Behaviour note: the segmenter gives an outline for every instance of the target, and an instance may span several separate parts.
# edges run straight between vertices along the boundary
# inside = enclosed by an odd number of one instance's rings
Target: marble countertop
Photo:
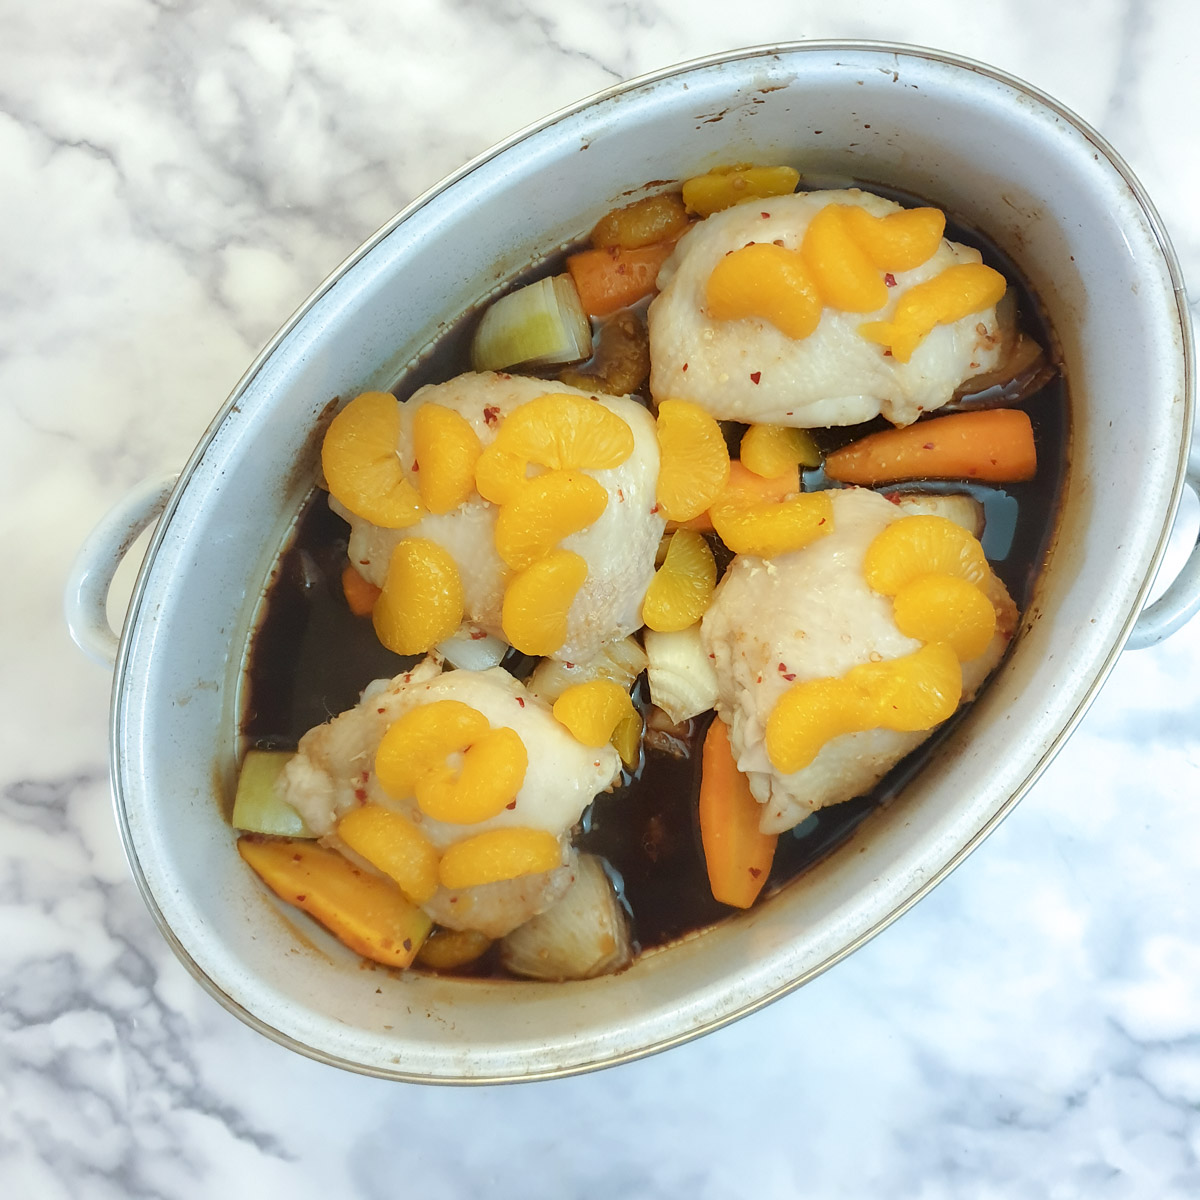
[[[293,1055],[242,1025],[192,982],[157,932],[128,873],[109,803],[106,758],[109,677],[71,645],[60,613],[63,582],[76,548],[105,509],[141,480],[179,466],[259,347],[330,270],[409,199],[486,146],[555,108],[641,72],[722,49],[790,39],[871,37],[933,46],[991,62],[1050,92],[1101,130],[1128,159],[1159,207],[1190,279],[1199,279],[1200,9],[1189,0],[1101,0],[1082,6],[999,0],[986,7],[934,0],[904,5],[866,0],[764,0],[755,6],[630,0],[355,0],[343,5],[123,0],[0,2],[0,411],[4,556],[18,573],[1,602],[5,709],[0,742],[0,1195],[17,1198],[386,1197],[792,1197],[1182,1198],[1200,1192],[1200,619],[1158,648],[1126,654],[1072,740],[1010,818],[957,872],[883,935],[801,991],[745,1021],[658,1057],[579,1078],[505,1088],[442,1089],[363,1079]],[[1170,560],[1177,565],[1195,537],[1197,503],[1188,495]]]

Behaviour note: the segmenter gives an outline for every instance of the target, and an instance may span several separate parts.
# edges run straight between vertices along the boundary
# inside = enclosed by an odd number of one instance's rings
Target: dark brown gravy
[[[253,637],[248,663],[242,731],[248,745],[293,749],[304,731],[355,705],[364,686],[375,678],[394,676],[417,660],[393,655],[377,642],[369,619],[352,616],[341,595],[340,574],[346,562],[348,526],[328,509],[323,493],[313,492],[272,575],[263,617]],[[585,814],[576,845],[606,858],[631,917],[634,940],[641,949],[662,945],[729,915],[731,910],[711,898],[696,819],[700,745],[709,717],[691,722],[684,758],[649,749],[641,766],[610,794],[599,796]],[[1050,543],[1067,459],[1069,420],[1065,383],[1058,374],[1036,394],[1016,403],[1030,414],[1039,451],[1039,473],[1033,481],[1002,486],[930,483],[921,490],[968,491],[983,502],[988,519],[983,548],[1022,612],[1028,609],[1037,575]],[[897,766],[870,795],[822,810],[780,839],[765,894],[782,886],[842,843],[870,812],[891,801],[936,750],[958,717]],[[986,262],[1000,270],[1017,291],[1020,327],[1054,354],[1055,342],[1036,302],[1010,260],[976,232],[949,225],[946,236],[979,247]],[[407,373],[394,390],[403,399],[425,383],[449,378],[463,370],[473,319],[467,318],[447,334],[429,356]],[[880,420],[863,426],[814,431],[823,450],[833,449],[887,424]],[[826,486],[819,471],[806,475],[807,487]],[[642,706],[648,702],[644,679],[634,696]],[[919,202],[883,188],[871,188],[910,203]],[[519,676],[527,662],[510,664]]]

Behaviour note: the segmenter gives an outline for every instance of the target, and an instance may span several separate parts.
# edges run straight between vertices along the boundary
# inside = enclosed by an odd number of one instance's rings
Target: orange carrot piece
[[[774,477],[763,477],[752,472],[738,460],[731,460],[729,476],[721,497],[735,491],[749,503],[776,502],[799,492],[799,482],[796,470]],[[697,516],[677,526],[668,522],[668,529],[683,528],[702,533],[713,533],[714,529],[708,509]]]
[[[341,575],[342,586],[347,604],[353,614],[357,616],[369,616],[382,590],[364,578],[353,565],[347,564]]]
[[[872,434],[825,457],[825,474],[839,482],[871,486],[905,480],[928,479],[958,479],[994,482],[1013,482],[1031,479],[1036,472],[1036,451],[1029,416],[1019,409],[994,409],[952,414]]]
[[[579,293],[584,309],[590,316],[603,317],[634,303],[654,290],[659,269],[673,249],[674,242],[665,242],[632,249],[613,247],[588,249],[567,257],[567,267]]]
[[[714,898],[733,907],[750,908],[765,883],[771,867],[778,835],[761,833],[758,826],[763,807],[752,796],[746,776],[737,769],[726,726],[718,717],[711,723],[703,745],[699,809],[701,836],[710,884]]]

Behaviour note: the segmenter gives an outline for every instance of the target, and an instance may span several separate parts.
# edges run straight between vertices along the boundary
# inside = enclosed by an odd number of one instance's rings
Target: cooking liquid
[[[342,595],[340,577],[347,560],[348,526],[328,509],[324,493],[317,491],[309,500],[270,581],[264,615],[251,644],[242,731],[248,747],[294,749],[302,733],[355,705],[370,680],[397,675],[420,659],[399,657],[378,644],[370,619],[352,616]],[[663,945],[734,912],[713,899],[708,883],[697,821],[700,749],[711,713],[689,722],[670,752],[646,747],[641,764],[612,793],[599,795],[584,815],[575,845],[605,859],[630,915],[635,946],[642,950]],[[1030,606],[1036,578],[1051,541],[1066,462],[1069,423],[1065,383],[1057,372],[1038,392],[1004,404],[1028,411],[1040,454],[1037,476],[1032,481],[995,486],[954,482],[907,485],[883,490],[968,492],[983,502],[988,521],[984,550],[1023,614]],[[841,844],[872,811],[890,802],[936,750],[961,713],[893,769],[870,794],[818,811],[780,839],[764,896],[781,887]],[[1012,262],[977,232],[948,223],[946,237],[978,247],[987,263],[1002,272],[1018,295],[1018,326],[1056,358],[1054,337]],[[466,369],[473,318],[457,325],[393,390],[403,399],[425,383],[446,380]],[[812,431],[823,451],[830,451],[889,424],[881,419],[863,425]],[[533,661],[513,654],[505,665],[523,678]],[[870,189],[910,205],[921,200],[870,184]],[[829,486],[821,471],[805,473],[805,488]],[[644,712],[650,702],[644,678],[635,690],[635,701]],[[557,262],[547,262],[512,286],[557,269]],[[718,546],[719,567],[730,559]]]

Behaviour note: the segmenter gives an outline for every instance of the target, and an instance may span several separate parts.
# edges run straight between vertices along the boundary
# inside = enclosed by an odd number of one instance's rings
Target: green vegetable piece
[[[234,827],[243,831],[290,837],[314,837],[294,808],[278,797],[275,790],[275,783],[284,766],[293,756],[292,752],[253,749],[246,752],[240,771],[231,822]]]

